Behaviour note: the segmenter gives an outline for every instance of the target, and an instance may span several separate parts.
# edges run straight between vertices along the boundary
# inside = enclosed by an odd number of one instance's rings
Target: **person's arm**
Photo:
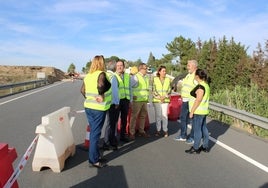
[[[80,91],[84,98],[86,98],[85,93],[85,85],[83,81]]]
[[[118,82],[117,77],[115,76],[113,76],[111,80],[112,94],[112,104],[119,105],[120,100],[119,97]]]
[[[131,80],[130,84],[132,85],[130,85],[132,92],[131,91],[130,101],[133,101],[133,97],[134,98],[137,96],[133,96],[133,88],[137,87],[138,85],[138,80],[137,76],[133,75],[132,77],[131,75]]]
[[[134,76],[131,76],[131,87],[133,88],[134,86],[134,88],[138,86],[138,79],[136,75],[132,75]]]
[[[106,77],[106,76],[105,72],[103,72],[99,75],[98,80],[98,82],[97,87],[99,95],[102,95],[103,96],[105,92],[109,90],[111,86],[111,84]]]
[[[193,118],[193,115],[196,109],[197,109],[201,102],[203,98],[204,94],[204,90],[200,88],[198,89],[197,89],[195,93],[196,93],[196,98],[192,107],[190,111],[190,113],[189,117],[192,118]]]
[[[130,98],[130,102],[132,102],[132,94],[133,96],[132,92],[131,81],[131,77],[133,76],[130,76],[129,83],[129,90]]]
[[[152,87],[152,94],[153,94],[153,96],[155,99],[159,99],[160,101],[161,97],[160,94],[157,92],[157,89],[156,86],[153,80],[153,82],[152,85],[153,87]],[[153,79],[154,80],[154,79]]]
[[[95,97],[97,102],[103,102],[104,98],[104,93],[110,89],[111,85],[111,83],[107,80],[106,75],[103,71],[99,76],[98,79],[97,87],[99,95],[100,96]]]

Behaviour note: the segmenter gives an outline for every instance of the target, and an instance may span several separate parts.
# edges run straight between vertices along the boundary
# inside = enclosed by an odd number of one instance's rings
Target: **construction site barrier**
[[[38,139],[38,135],[37,135],[32,142],[21,159],[13,173],[9,178],[7,182],[6,183],[3,188],[10,188],[14,186],[16,187],[17,181],[18,178],[20,174],[24,168],[27,162],[28,161],[31,154],[34,149]]]
[[[83,146],[85,150],[88,150],[90,145],[90,125],[87,125],[86,134],[85,141],[84,142],[84,146]]]
[[[170,102],[168,106],[168,119],[171,121],[177,121],[179,117],[181,112],[182,100],[181,96],[179,95],[171,95],[170,98]]]
[[[36,148],[32,164],[33,171],[40,171],[42,167],[49,167],[54,172],[61,172],[64,167],[65,160],[70,156],[73,156],[75,153],[75,147],[74,140],[72,132],[68,115],[70,111],[70,107],[63,107],[57,111],[42,117],[42,124],[36,127],[36,133],[39,134],[39,137]]]
[[[0,188],[3,188],[7,183],[14,171],[12,163],[16,160],[17,156],[17,154],[15,148],[8,148],[8,144],[4,143],[0,143]],[[8,187],[17,188],[18,186],[18,184],[16,180],[15,182]]]
[[[126,134],[129,134],[129,129],[131,116],[132,110],[133,109],[129,108],[127,119],[126,132]],[[145,123],[144,130],[147,131],[149,130],[150,126],[149,118],[148,113],[145,120]],[[136,124],[135,131],[137,132],[139,128],[139,114],[136,120]],[[119,117],[117,128],[117,132],[120,132],[121,126],[121,120]]]

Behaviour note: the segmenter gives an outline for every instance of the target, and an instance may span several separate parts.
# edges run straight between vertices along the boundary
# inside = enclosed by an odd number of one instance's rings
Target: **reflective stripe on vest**
[[[161,96],[167,96],[170,89],[170,79],[166,77],[165,78],[163,84],[162,83],[159,77],[154,77],[153,83],[154,85],[154,90]],[[161,100],[154,97],[153,100],[153,102],[161,102]],[[164,102],[169,104],[170,100],[169,98],[165,98]]]
[[[87,108],[103,111],[105,111],[109,109],[111,104],[112,95],[111,94],[111,89],[104,93],[104,101],[102,102],[98,102],[96,101],[96,97],[99,96],[97,86],[98,78],[101,72],[102,71],[96,71],[93,73],[88,73],[84,79],[85,89],[85,94],[86,98],[84,102],[84,107]],[[106,75],[108,78],[107,74]]]
[[[136,74],[138,81],[138,86],[133,88],[133,96],[136,96],[136,99],[133,98],[133,101],[138,101],[143,102],[148,101],[149,89],[149,80],[146,75],[145,77],[144,75],[144,77],[140,74],[142,73],[138,73]]]
[[[124,99],[125,98],[129,100],[130,98],[130,87],[129,82],[130,84],[130,78],[129,74],[125,73],[123,75],[123,80],[122,80],[121,76],[119,76],[116,72],[115,76],[117,77],[119,88],[118,87],[119,91],[119,95],[120,99]]]
[[[195,111],[194,114],[203,115],[207,115],[209,112],[209,108],[208,110],[209,104],[210,89],[208,85],[208,84],[203,81],[199,83],[201,84],[200,85],[204,86],[205,90],[205,93],[203,97],[201,102]],[[194,103],[195,99],[194,97],[191,97],[189,101],[189,109],[191,109]]]
[[[195,73],[191,73],[193,74],[187,74],[187,75],[182,81],[182,85],[181,94],[182,98],[190,98],[191,96],[190,94],[191,90],[197,85],[194,82]]]

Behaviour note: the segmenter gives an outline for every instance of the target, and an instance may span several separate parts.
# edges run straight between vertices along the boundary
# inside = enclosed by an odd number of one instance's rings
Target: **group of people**
[[[84,104],[86,116],[90,127],[90,137],[89,160],[93,167],[101,168],[106,166],[106,161],[101,157],[99,149],[99,142],[103,126],[106,118],[107,124],[105,130],[103,149],[110,149],[117,150],[118,145],[117,130],[117,126],[120,116],[120,136],[119,140],[123,142],[127,142],[135,140],[135,136],[141,136],[146,138],[151,136],[145,130],[145,124],[147,116],[147,105],[150,93],[149,88],[150,83],[152,83],[152,101],[155,109],[156,125],[156,131],[155,136],[161,136],[168,137],[168,107],[171,90],[171,80],[166,75],[166,67],[161,65],[158,69],[156,75],[151,81],[147,74],[147,64],[141,63],[138,67],[138,72],[132,75],[125,72],[125,66],[124,62],[120,60],[116,62],[112,61],[108,63],[106,68],[105,63],[104,56],[98,55],[93,58],[88,74],[84,79],[81,89],[81,92],[85,99]],[[190,60],[187,66],[189,73],[184,80],[181,94],[183,99],[182,112],[180,117],[181,121],[181,133],[176,139],[182,141],[186,141],[187,131],[187,125],[192,118],[193,130],[188,139],[193,139],[194,144],[190,149],[185,152],[190,153],[200,153],[201,150],[208,151],[208,133],[205,122],[208,109],[209,92],[209,88],[205,81],[207,76],[204,70],[197,69],[197,62],[194,60]],[[129,110],[131,108],[129,127],[127,127]],[[199,148],[202,137],[203,137],[203,146]],[[137,120],[139,123],[138,127],[136,127]],[[162,128],[163,134],[161,132]]]
[[[187,67],[188,73],[184,79],[182,80],[181,95],[183,103],[182,104],[180,118],[181,126],[181,130],[179,135],[174,139],[180,141],[185,141],[189,144],[193,144],[190,149],[184,151],[187,153],[192,154],[198,154],[202,151],[209,152],[209,135],[206,123],[206,118],[209,112],[208,108],[209,104],[210,89],[208,83],[207,84],[208,77],[205,71],[201,69],[198,69],[198,64],[196,60],[188,60]],[[193,126],[187,138],[187,125],[190,124]],[[199,147],[201,142],[202,137],[203,139],[203,143],[201,147]]]

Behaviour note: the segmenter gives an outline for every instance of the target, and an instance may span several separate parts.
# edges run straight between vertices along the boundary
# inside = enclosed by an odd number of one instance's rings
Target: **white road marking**
[[[214,138],[210,136],[209,139],[218,145],[222,147],[236,155],[241,158],[254,165],[264,171],[268,173],[268,167],[260,163],[249,157],[234,149]]]
[[[78,110],[80,111],[76,111],[76,113],[84,113],[86,111],[84,110]]]
[[[43,88],[44,89],[37,90],[27,94],[21,96],[16,98],[11,99],[7,101],[0,103],[0,107],[2,105],[13,101],[27,96],[32,94],[37,93],[39,92],[50,88],[61,84],[65,82],[59,82],[61,83],[51,85],[51,86]]]

